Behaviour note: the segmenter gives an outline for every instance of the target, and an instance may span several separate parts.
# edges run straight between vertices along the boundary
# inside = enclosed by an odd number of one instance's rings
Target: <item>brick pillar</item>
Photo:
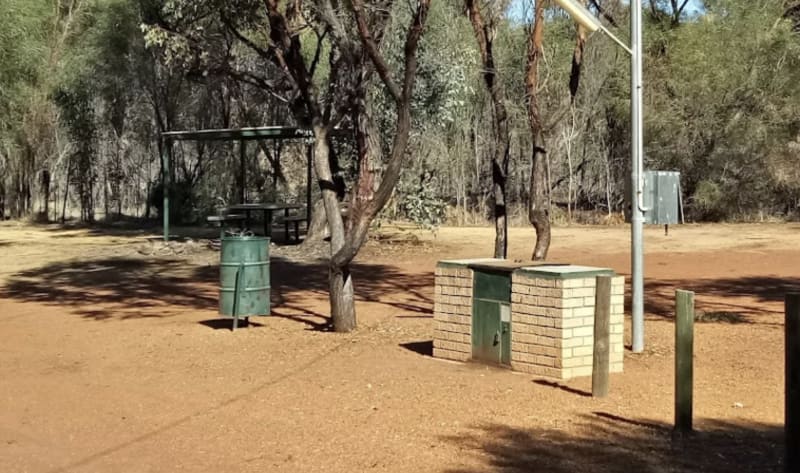
[[[611,274],[610,270],[598,268],[583,268],[579,271],[567,266],[542,267],[517,269],[512,276],[512,369],[542,376],[564,379],[591,375],[592,367],[594,311],[596,274]],[[623,311],[624,277],[614,277],[612,281],[610,360],[610,372],[621,372],[623,368]]]
[[[435,357],[459,361],[465,361],[471,359],[471,323],[472,301],[472,270],[464,266],[445,263],[439,263],[436,268],[435,279],[434,322],[434,342],[433,353]]]
[[[491,258],[441,261],[437,264],[435,273],[434,329],[433,353],[434,357],[458,361],[466,361],[472,358],[472,307],[473,271],[469,268],[469,264],[504,261]]]

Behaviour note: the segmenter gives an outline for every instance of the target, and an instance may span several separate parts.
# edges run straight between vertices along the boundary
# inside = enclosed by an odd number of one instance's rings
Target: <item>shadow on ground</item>
[[[217,293],[219,277],[218,267],[188,262],[182,259],[125,257],[113,257],[94,260],[73,260],[53,263],[34,269],[22,271],[11,275],[0,290],[0,297],[69,308],[71,312],[96,320],[167,317],[188,309],[193,310],[216,311],[218,302]],[[301,322],[316,330],[327,330],[327,314],[308,310],[306,301],[309,296],[327,297],[328,285],[327,267],[324,263],[298,262],[279,257],[271,257],[271,275],[273,315]],[[371,264],[357,264],[352,267],[356,289],[357,300],[383,303],[405,311],[412,315],[430,317],[432,312],[433,275],[409,274],[391,266]]]
[[[451,469],[448,473],[570,473],[581,472],[636,473],[698,472],[709,473],[765,473],[782,471],[783,430],[777,426],[760,424],[738,424],[712,420],[700,422],[697,431],[683,438],[673,436],[671,427],[656,422],[627,419],[606,413],[597,412],[581,418],[566,431],[557,429],[520,429],[495,424],[476,426],[468,435],[448,437],[446,440],[459,446],[466,454],[470,453],[486,467]]]
[[[95,222],[91,224],[73,221],[62,224],[58,223],[48,223],[32,224],[36,227],[51,233],[54,238],[104,237],[146,237],[161,241],[163,237],[163,228],[160,220],[128,217],[119,220]],[[214,239],[219,237],[219,229],[209,224],[192,224],[171,225],[170,230],[170,240],[203,239]],[[299,243],[293,239],[286,239],[285,228],[282,224],[275,224],[272,229],[273,235],[273,242],[280,245],[295,245]],[[263,224],[259,222],[253,221],[251,228],[258,232],[262,232]],[[290,229],[290,235],[295,235]]]
[[[204,310],[216,308],[217,300],[208,290],[213,279],[205,272],[187,270],[185,261],[174,259],[151,259],[124,257],[114,257],[94,260],[73,260],[49,264],[39,268],[19,272],[10,276],[0,291],[0,297],[67,307],[83,317],[99,320],[173,316],[176,309],[193,309]]]
[[[534,381],[535,384],[560,390],[571,394],[576,395],[583,397],[590,397],[593,395],[589,392],[583,391],[557,382],[541,379],[539,379]]]
[[[401,347],[418,354],[424,356],[433,357],[433,340],[428,340],[426,341],[421,341],[404,343],[400,344],[400,348]]]
[[[432,299],[434,284],[434,273],[410,274],[394,266],[379,264],[358,263],[351,266],[357,300],[372,302],[381,302],[418,316],[432,317],[433,309]],[[273,286],[281,295],[285,303],[290,304],[291,296],[298,292],[309,291],[327,297],[329,286],[327,265],[323,262],[304,263],[273,257],[271,261]],[[391,300],[386,297],[392,295]]]
[[[129,217],[124,217],[120,219],[107,221],[103,220],[90,223],[82,222],[74,220],[69,220],[64,223],[53,222],[32,224],[33,226],[55,234],[51,236],[58,238],[70,238],[92,236],[104,236],[119,237],[143,235],[159,235],[161,228],[160,220]]]
[[[758,316],[784,314],[779,304],[783,301],[787,293],[800,292],[800,278],[758,277],[708,279],[700,280],[655,280],[646,282],[645,312],[662,317],[674,318],[674,307],[675,289],[693,290],[696,295],[697,322],[736,323],[761,323]],[[703,301],[703,297],[711,297],[715,299],[709,302]]]

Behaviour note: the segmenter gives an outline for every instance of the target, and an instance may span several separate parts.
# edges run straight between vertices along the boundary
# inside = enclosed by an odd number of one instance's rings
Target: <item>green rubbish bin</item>
[[[219,311],[220,315],[233,317],[233,330],[237,327],[239,318],[253,316],[269,315],[270,309],[270,287],[269,238],[265,237],[241,236],[229,236],[222,239],[220,258],[220,278]]]

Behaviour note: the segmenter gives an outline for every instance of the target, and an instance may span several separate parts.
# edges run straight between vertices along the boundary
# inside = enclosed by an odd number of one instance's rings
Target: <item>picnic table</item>
[[[250,212],[263,212],[264,218],[264,235],[271,238],[271,228],[273,212],[283,210],[285,218],[288,219],[290,210],[299,209],[305,207],[299,204],[279,203],[246,203],[228,206],[224,211],[234,213],[245,213],[245,226],[249,226]],[[288,240],[288,223],[284,223],[287,228],[286,237]]]

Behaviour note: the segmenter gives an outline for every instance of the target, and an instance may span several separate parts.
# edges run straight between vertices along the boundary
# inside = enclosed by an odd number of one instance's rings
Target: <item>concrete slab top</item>
[[[476,258],[474,259],[448,260],[444,260],[437,262],[437,267],[467,267],[473,264],[484,263],[490,263],[494,262],[499,263],[507,261],[503,259],[491,258]]]
[[[540,277],[560,279],[567,279],[593,277],[600,275],[616,275],[612,269],[577,265],[539,265],[520,268],[519,270],[529,275]]]
[[[549,263],[529,261],[497,260],[487,262],[480,262],[469,264],[468,266],[473,269],[500,272],[505,272],[510,273],[521,268],[543,266],[543,265],[550,266],[569,265],[566,263],[559,263],[549,262]]]

